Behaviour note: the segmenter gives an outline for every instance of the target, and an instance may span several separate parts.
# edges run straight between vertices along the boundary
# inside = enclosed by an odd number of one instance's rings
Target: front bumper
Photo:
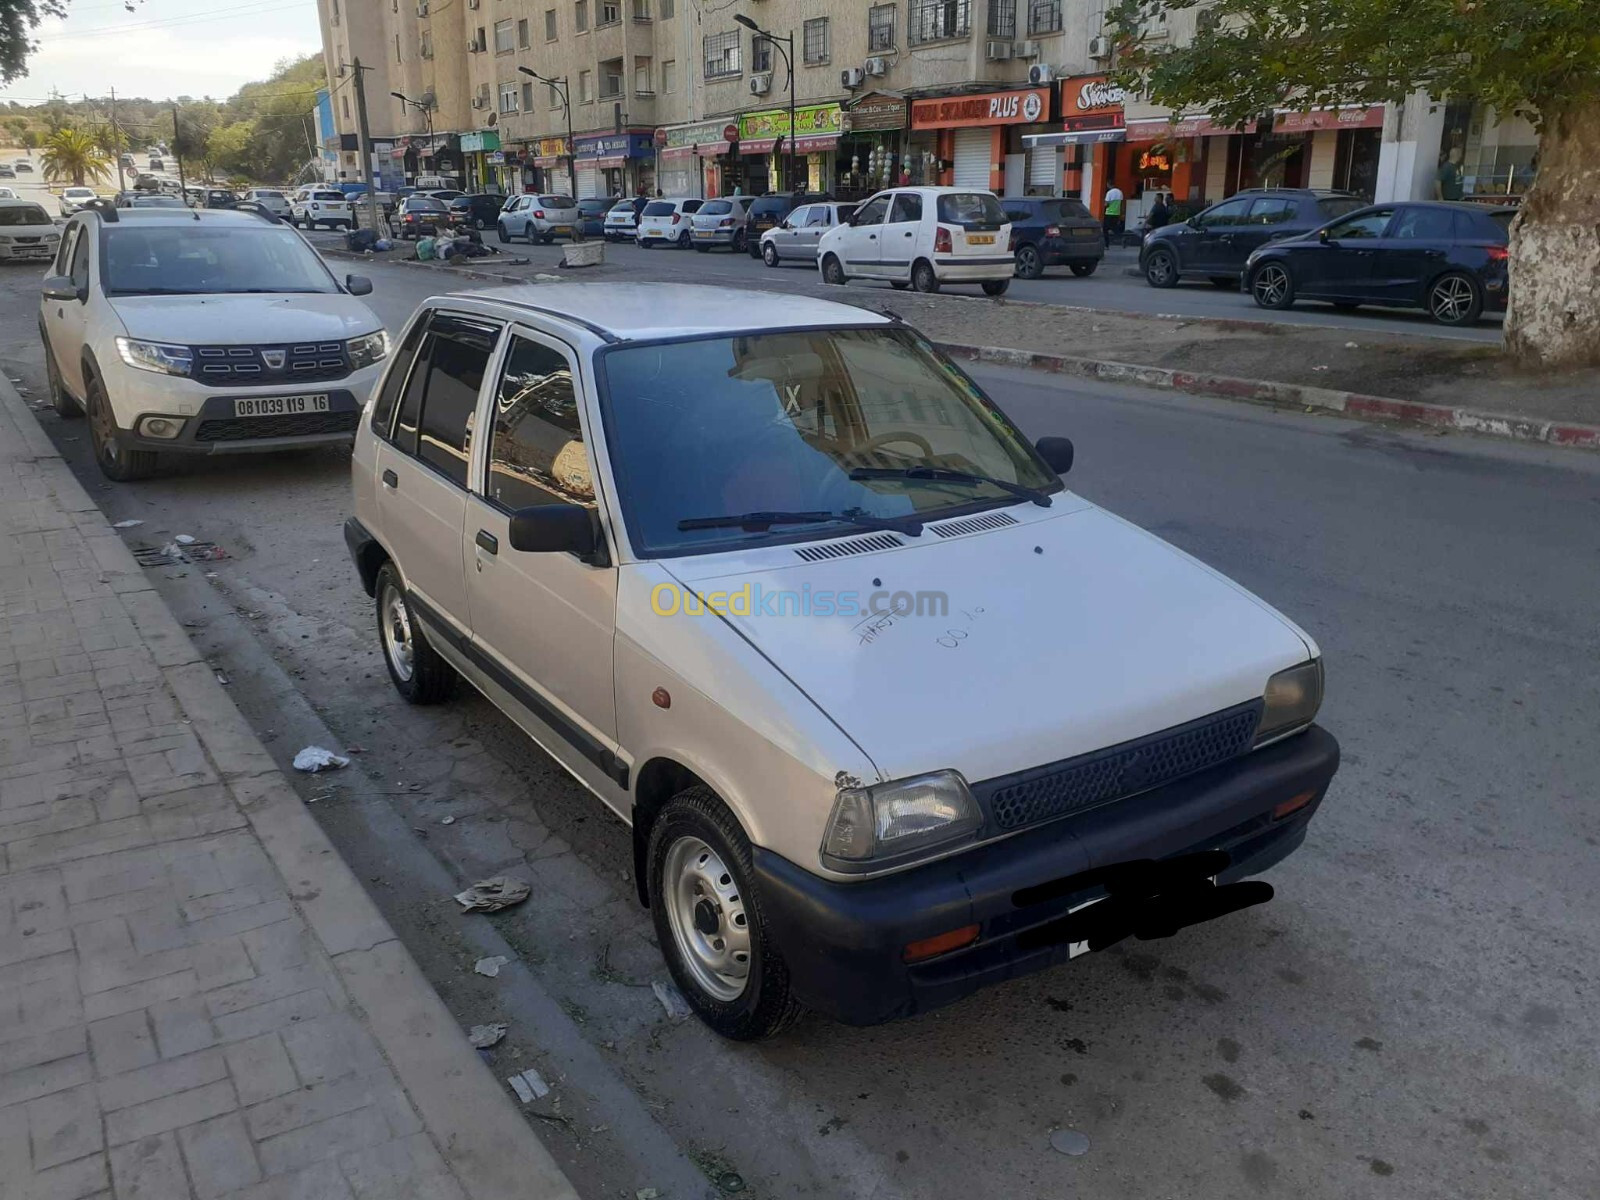
[[[0,257],[9,260],[43,262],[49,262],[58,253],[59,241],[33,244],[0,244]]]
[[[1231,860],[1216,880],[1223,885],[1260,873],[1298,848],[1339,764],[1338,743],[1315,725],[1301,735],[1151,791],[900,873],[855,883],[829,881],[761,847],[753,847],[753,864],[770,933],[786,961],[796,994],[807,1005],[848,1024],[866,1025],[933,1009],[987,986],[1063,962],[1073,955],[1058,930],[1068,911],[1105,893],[1097,883],[1076,878],[1096,869],[1219,849]],[[901,960],[906,944],[978,923],[979,939],[969,946],[911,966]],[[1274,806],[1308,791],[1315,793],[1309,803],[1279,821],[1272,818]]]

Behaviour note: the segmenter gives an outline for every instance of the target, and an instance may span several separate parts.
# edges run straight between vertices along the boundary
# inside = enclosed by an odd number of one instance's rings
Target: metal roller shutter
[[[1062,177],[1061,152],[1058,147],[1035,146],[1029,153],[1028,172],[1028,182],[1030,186],[1040,186],[1049,187],[1053,195],[1060,190]]]
[[[605,197],[600,170],[597,166],[580,162],[577,166],[576,175],[579,199]]]
[[[977,188],[987,190],[990,186],[991,158],[991,139],[990,130],[986,128],[956,129],[954,139],[954,160],[953,181],[956,186]]]

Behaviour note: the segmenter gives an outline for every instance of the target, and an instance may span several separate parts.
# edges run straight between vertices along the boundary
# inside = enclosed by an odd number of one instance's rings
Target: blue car
[[[593,236],[598,237],[603,236],[605,216],[615,202],[605,198],[590,198],[578,200],[582,230],[585,237]]]

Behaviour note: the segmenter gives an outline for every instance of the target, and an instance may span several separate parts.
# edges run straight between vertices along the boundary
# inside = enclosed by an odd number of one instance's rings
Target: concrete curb
[[[993,347],[940,342],[939,348],[954,359],[1015,367],[1171,390],[1197,395],[1335,412],[1348,416],[1376,420],[1397,420],[1425,426],[1577,449],[1600,450],[1600,426],[1485,412],[1458,407],[1374,396],[1359,393],[1221,375]]]
[[[29,455],[50,466],[50,485],[65,510],[91,515],[101,528],[93,552],[209,759],[240,809],[420,1117],[465,1196],[473,1200],[577,1200],[577,1193],[503,1088],[465,1038],[460,1027],[393,930],[275,764],[159,594],[54,447],[13,385],[0,377],[0,405],[23,435]]]

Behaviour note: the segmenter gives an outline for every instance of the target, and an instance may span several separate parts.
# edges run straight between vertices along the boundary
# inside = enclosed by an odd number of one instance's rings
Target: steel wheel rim
[[[380,618],[385,651],[393,670],[402,682],[410,682],[414,672],[414,651],[410,619],[403,597],[392,585],[385,588]]]
[[[662,888],[666,914],[679,956],[699,988],[725,1004],[739,999],[748,985],[751,953],[748,917],[736,883],[716,851],[698,837],[679,837],[668,849],[663,869]]]
[[[1271,306],[1281,303],[1287,291],[1288,281],[1286,273],[1280,267],[1270,266],[1261,270],[1256,276],[1255,289],[1257,299],[1267,306]]]
[[[1471,305],[1472,287],[1467,281],[1457,276],[1452,276],[1435,283],[1432,295],[1434,316],[1442,321],[1455,322],[1463,319]]]

